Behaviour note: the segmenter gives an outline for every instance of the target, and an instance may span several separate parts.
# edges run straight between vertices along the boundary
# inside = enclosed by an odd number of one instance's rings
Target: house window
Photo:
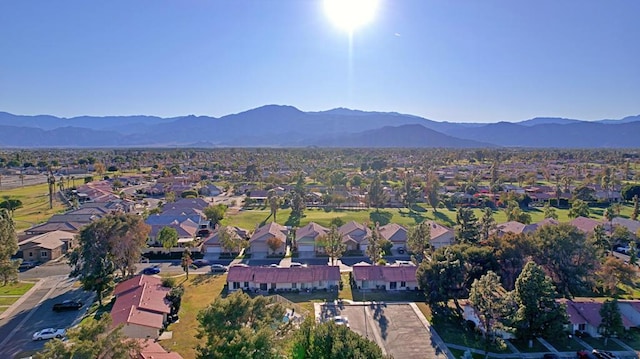
[[[244,288],[248,288],[249,286],[249,282],[244,282],[243,285],[244,283]]]
[[[406,287],[406,282],[405,281],[401,281],[400,287],[402,288]]]
[[[583,323],[578,325],[578,330],[581,331],[585,331],[586,329],[586,324]]]
[[[261,283],[260,286],[260,290],[266,291],[267,289],[267,284],[265,283]]]
[[[41,251],[41,252],[40,256],[44,258],[48,257],[48,252],[46,251]]]
[[[276,289],[276,283],[271,283],[271,289]]]
[[[306,288],[306,284],[305,283],[301,283],[301,289],[305,289]]]
[[[397,282],[390,282],[389,287],[390,285],[390,289],[397,289]]]
[[[297,283],[292,283],[292,289],[296,289],[297,287]]]
[[[240,283],[238,282],[233,282],[233,289],[239,289],[240,287]]]
[[[318,283],[318,287],[323,287],[324,286],[324,282],[323,281],[319,281]]]

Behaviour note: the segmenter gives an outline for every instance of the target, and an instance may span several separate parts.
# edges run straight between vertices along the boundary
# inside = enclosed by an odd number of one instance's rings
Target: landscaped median
[[[35,285],[35,282],[20,282],[16,283],[11,283],[0,287],[0,319],[3,318],[4,312],[20,299],[26,293]]]

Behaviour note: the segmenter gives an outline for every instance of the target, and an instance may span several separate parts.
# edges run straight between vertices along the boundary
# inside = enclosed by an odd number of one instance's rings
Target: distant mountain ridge
[[[231,147],[279,146],[284,147],[326,146],[333,147],[439,147],[462,148],[496,146],[519,147],[598,148],[640,148],[640,115],[626,117],[619,120],[584,121],[575,119],[541,117],[518,122],[472,123],[437,122],[417,116],[392,112],[371,112],[341,108],[315,112],[304,112],[292,106],[267,105],[239,113],[218,117],[188,115],[170,118],[140,115],[126,116],[86,116],[63,118],[48,115],[26,116],[0,112],[0,147],[42,148],[47,147]]]

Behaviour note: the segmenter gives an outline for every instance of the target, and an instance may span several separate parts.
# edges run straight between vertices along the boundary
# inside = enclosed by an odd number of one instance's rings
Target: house
[[[622,316],[626,317],[628,319],[632,326],[636,327],[640,327],[640,301],[636,300],[618,300],[618,306]]]
[[[277,291],[329,289],[333,289],[337,290],[340,280],[340,270],[338,266],[319,265],[321,266],[295,267],[263,267],[231,266],[228,271],[227,277],[228,287],[229,291],[241,290],[250,291]]]
[[[393,244],[392,248],[392,252],[395,251],[397,252],[400,251],[404,253],[406,249],[407,235],[407,229],[400,225],[394,223],[390,223],[379,227],[378,230],[381,237],[387,239]]]
[[[207,196],[216,196],[220,195],[223,191],[218,186],[211,184],[207,184],[199,189],[199,192]]]
[[[63,222],[57,222],[53,223],[47,222],[40,225],[35,226],[25,230],[25,234],[32,235],[38,235],[47,233],[55,231],[63,231],[68,232],[77,233],[86,225],[85,223]]]
[[[587,234],[593,233],[596,227],[604,224],[601,222],[593,219],[580,216],[581,217],[574,218],[572,221],[568,222],[579,230]]]
[[[635,237],[639,232],[640,234],[640,221],[624,218],[620,217],[617,217],[613,218],[612,223],[614,227],[617,225],[625,227],[631,234],[631,235]]]
[[[472,321],[481,332],[485,332],[484,328],[481,324],[480,319],[472,305],[468,301],[464,300],[460,303],[463,309],[463,319],[466,321]],[[496,328],[494,326],[494,331],[495,335],[503,339],[514,339],[515,335],[511,332],[507,331],[500,327]]]
[[[316,250],[324,254],[324,248],[321,246],[317,246],[317,240],[328,233],[329,229],[312,222],[311,222],[305,226],[298,229],[295,235],[295,241],[299,257],[314,257]]]
[[[137,355],[132,355],[132,359],[184,359],[181,355],[175,352],[168,352],[158,343],[151,340],[145,339],[143,340],[138,340],[140,347],[140,353]]]
[[[29,238],[19,243],[19,250],[22,254],[22,258],[27,261],[33,261],[44,262],[57,259],[73,248],[75,233],[62,231],[53,231]]]
[[[500,224],[497,225],[495,233],[500,236],[506,233],[522,234],[526,234],[534,232],[540,227],[547,225],[556,225],[560,223],[554,219],[548,218],[539,222],[531,224],[526,224],[515,221],[511,221]]]
[[[218,254],[229,251],[224,248],[220,242],[220,231],[227,230],[231,236],[245,240],[249,238],[249,231],[238,227],[219,227],[204,240],[203,245],[203,252],[206,254]]]
[[[346,246],[348,251],[365,251],[367,246],[367,241],[371,236],[371,230],[365,225],[352,221],[345,224],[338,229],[342,237],[342,241]]]
[[[600,337],[599,327],[601,323],[602,319],[600,315],[600,310],[602,306],[602,302],[597,302],[592,299],[573,300],[559,299],[558,301],[566,305],[567,312],[570,324],[569,327],[571,333],[582,332],[587,333],[593,337]],[[629,328],[634,326],[633,322],[621,311],[622,320],[624,328],[628,330]]]
[[[360,290],[375,289],[398,290],[417,290],[419,286],[416,277],[417,267],[413,265],[380,266],[365,264],[357,264],[352,267],[353,269],[352,275],[358,289]]]
[[[151,225],[151,231],[150,231],[148,244],[151,246],[162,246],[159,242],[157,237],[159,233],[163,228],[167,227],[175,229],[178,235],[178,243],[183,245],[192,242],[195,238],[200,228],[199,224],[194,222],[190,219],[187,219],[180,222],[177,220],[167,224],[155,224]]]
[[[434,221],[429,221],[430,233],[431,237],[430,241],[433,248],[436,249],[446,246],[453,245],[455,242],[455,235],[453,230]]]
[[[162,287],[162,279],[152,276],[142,275],[138,275],[117,285],[114,290],[115,302],[111,311],[112,323],[113,327],[123,324],[122,332],[126,336],[132,338],[146,338],[157,339],[164,327],[170,310],[169,302],[165,296],[170,292],[170,288]]]
[[[281,225],[274,222],[271,222],[257,229],[251,237],[249,241],[250,245],[250,250],[254,258],[265,257],[271,253],[282,255],[285,253],[287,240],[288,231],[287,227]],[[274,250],[268,244],[271,240],[271,238],[277,238],[281,244]]]

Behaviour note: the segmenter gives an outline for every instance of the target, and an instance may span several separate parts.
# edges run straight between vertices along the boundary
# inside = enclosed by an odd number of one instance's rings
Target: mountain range
[[[63,118],[48,115],[28,116],[0,112],[0,147],[40,148],[59,147],[305,147],[439,147],[462,148],[497,147],[578,148],[640,148],[640,115],[626,117],[618,120],[606,119],[595,121],[560,118],[535,118],[519,122],[471,123],[437,122],[417,116],[390,112],[370,112],[340,108],[318,112],[304,112],[292,106],[268,105],[254,109],[217,118],[193,115],[170,118],[147,116],[111,116],[99,117],[87,116]]]

